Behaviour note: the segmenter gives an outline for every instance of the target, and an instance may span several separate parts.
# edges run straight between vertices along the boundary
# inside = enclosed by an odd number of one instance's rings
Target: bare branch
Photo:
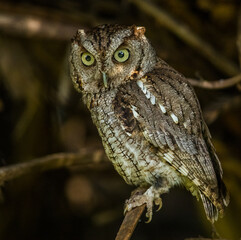
[[[224,240],[226,239],[215,238],[217,239],[211,238],[205,238],[199,237],[201,238],[187,238],[184,240]]]
[[[129,240],[131,237],[140,218],[142,214],[145,209],[145,203],[144,205],[137,207],[126,213],[125,217],[122,223],[115,239],[116,240]]]
[[[230,111],[232,109],[236,109],[240,108],[241,104],[241,97],[240,95],[236,96],[227,96],[227,97],[223,95],[215,100],[215,101],[210,102],[210,104],[203,109],[203,115],[206,122],[209,125],[215,121],[219,116],[222,113]]]
[[[241,74],[240,74],[231,78],[225,79],[221,79],[216,81],[212,81],[200,80],[190,78],[186,79],[194,86],[209,89],[222,89],[226,88],[231,87],[241,82]]]
[[[201,39],[195,34],[185,25],[174,19],[167,13],[162,9],[152,4],[148,1],[144,0],[128,0],[138,6],[142,11],[150,15],[160,24],[168,29],[185,42],[191,46],[212,63],[216,68],[225,73],[231,76],[238,74],[239,71],[237,66],[232,62],[224,56],[219,53],[215,50],[213,48],[210,44]]]
[[[146,206],[146,204],[144,204],[142,205],[132,209],[125,214],[125,217],[121,225],[116,237],[116,240],[129,240],[131,237],[140,218]],[[132,191],[130,199],[124,204],[128,204],[129,201],[135,200],[136,196],[139,196],[140,194],[144,194],[144,192],[148,189],[141,187],[139,187]],[[125,208],[126,210],[126,205]]]
[[[38,173],[53,169],[55,169],[77,165],[81,166],[83,168],[87,167],[91,165],[96,165],[99,163],[103,163],[108,161],[102,150],[97,150],[83,149],[78,153],[58,153],[34,159],[30,161],[0,168],[0,187],[6,181],[12,180],[18,177],[31,173]]]
[[[238,36],[237,37],[237,45],[239,54],[239,58],[240,68],[241,70],[241,6],[239,10],[238,23],[238,28],[237,32]]]

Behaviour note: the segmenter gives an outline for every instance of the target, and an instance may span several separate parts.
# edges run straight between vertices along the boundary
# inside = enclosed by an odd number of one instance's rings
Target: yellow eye
[[[129,50],[124,48],[121,48],[117,50],[114,54],[114,59],[119,62],[122,63],[128,60],[130,55]]]
[[[81,54],[81,59],[83,64],[87,66],[90,66],[94,64],[95,60],[94,56],[91,54],[87,52],[85,52]]]

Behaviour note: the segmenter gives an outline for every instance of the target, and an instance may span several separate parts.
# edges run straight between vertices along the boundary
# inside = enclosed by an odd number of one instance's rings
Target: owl
[[[146,215],[151,221],[153,205],[162,206],[161,195],[168,192],[172,187],[182,185],[194,195],[197,199],[201,199],[208,220],[215,222],[229,203],[229,198],[224,184],[222,180],[222,169],[214,148],[211,142],[211,136],[203,118],[198,100],[193,89],[183,75],[179,73],[157,56],[154,49],[145,35],[145,27],[114,25],[102,25],[89,30],[78,30],[72,41],[70,59],[70,74],[75,87],[82,95],[83,100],[90,112],[93,121],[96,126],[101,137],[105,151],[117,172],[122,176],[127,184],[134,185],[141,190],[126,202],[125,211],[129,211],[138,206],[146,204],[147,210]]]

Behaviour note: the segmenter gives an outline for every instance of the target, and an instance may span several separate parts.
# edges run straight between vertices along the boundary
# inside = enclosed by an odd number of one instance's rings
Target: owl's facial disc
[[[142,76],[154,66],[156,61],[155,51],[152,48],[149,42],[144,35],[145,30],[143,27],[114,25],[102,25],[87,31],[79,29],[72,43],[71,68],[73,81],[76,87],[80,91],[94,93],[98,92],[102,89],[109,90],[133,79],[134,73],[136,79]]]

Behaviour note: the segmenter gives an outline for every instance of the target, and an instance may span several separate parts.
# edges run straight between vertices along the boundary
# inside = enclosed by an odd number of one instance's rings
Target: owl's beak
[[[107,78],[107,74],[104,72],[102,72],[103,82],[106,89],[108,86]]]

